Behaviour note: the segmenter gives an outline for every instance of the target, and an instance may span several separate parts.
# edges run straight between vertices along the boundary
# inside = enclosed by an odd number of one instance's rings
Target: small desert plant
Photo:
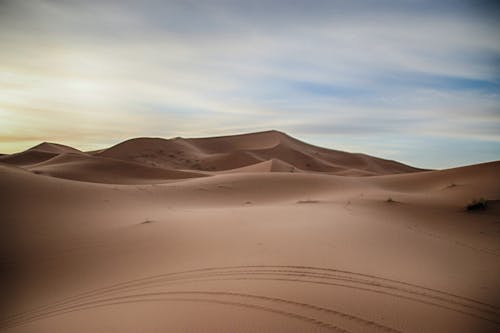
[[[475,199],[470,202],[466,207],[466,210],[469,211],[473,211],[482,210],[486,209],[488,205],[488,201],[484,198],[478,198],[480,199]]]
[[[390,197],[385,201],[388,203],[395,203],[396,201],[391,197]]]
[[[306,204],[319,203],[319,200],[314,200],[309,199],[305,200],[301,200],[297,201],[297,204]]]

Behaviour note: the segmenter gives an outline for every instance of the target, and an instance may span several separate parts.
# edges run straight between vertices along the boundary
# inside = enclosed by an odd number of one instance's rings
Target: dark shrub
[[[477,200],[475,199],[466,206],[466,210],[469,211],[473,211],[484,210],[486,209],[488,205],[488,201],[486,199],[482,198],[481,198]]]

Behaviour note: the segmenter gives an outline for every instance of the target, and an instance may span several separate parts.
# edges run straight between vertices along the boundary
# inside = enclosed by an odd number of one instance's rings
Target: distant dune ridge
[[[54,143],[43,143],[18,154],[0,155],[0,332],[17,333],[48,332],[339,332],[343,333],[500,332],[500,161],[443,170],[423,170],[385,159],[317,147],[300,141],[276,130],[242,135],[189,139],[136,138],[99,151],[86,152]],[[482,202],[480,209],[466,210],[470,202]]]
[[[86,153],[70,147],[53,143],[43,143],[20,153],[0,156],[0,162],[15,165],[37,173],[47,174],[56,177],[78,180],[80,174],[83,181],[113,182],[124,183],[138,181],[142,178],[152,180],[189,178],[205,176],[218,172],[318,172],[336,175],[365,176],[416,172],[422,170],[397,162],[378,158],[367,155],[351,153],[323,148],[304,143],[281,132],[273,131],[218,137],[187,139],[137,138],[128,140],[106,149]],[[100,174],[93,179],[90,171]]]

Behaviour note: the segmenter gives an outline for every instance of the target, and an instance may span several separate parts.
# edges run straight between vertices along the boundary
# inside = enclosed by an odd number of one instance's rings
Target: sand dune
[[[122,184],[161,183],[162,181],[174,179],[184,179],[205,176],[201,173],[187,172],[149,166],[137,163],[105,158],[101,158],[70,153],[63,153],[43,162],[25,168],[37,174],[47,175],[60,178],[82,181],[101,183]]]
[[[82,153],[82,152],[74,148],[68,146],[55,143],[44,142],[40,144],[29,149],[31,151],[41,151],[51,153],[61,154],[62,153]]]
[[[23,152],[13,154],[0,156],[0,163],[6,163],[21,166],[27,166],[33,164],[39,163],[50,159],[60,154],[67,153],[72,153],[85,154],[80,151],[71,147],[54,143],[50,143],[44,142],[27,150]]]
[[[420,170],[397,162],[380,159],[366,155],[349,153],[316,147],[300,141],[278,131],[263,132],[221,137],[190,139],[177,138],[168,140],[155,138],[139,138],[126,141],[96,154],[96,155],[137,162],[158,166],[203,171],[218,171],[239,168],[274,159],[278,159],[300,169],[314,172],[343,173],[361,175],[372,175],[415,172]]]
[[[99,156],[130,161],[138,162],[155,166],[180,167],[187,167],[195,158],[200,152],[194,147],[190,145],[183,140],[169,140],[158,138],[138,138],[126,141],[107,149],[98,152],[93,156]]]
[[[53,143],[43,143],[20,153],[0,156],[0,162],[17,166],[38,173],[68,179],[103,183],[128,184],[139,184],[202,176],[207,173],[230,172],[304,172],[323,173],[346,176],[368,176],[416,172],[421,170],[393,161],[389,161],[366,155],[344,152],[316,147],[300,141],[278,131],[268,131],[256,133],[208,138],[183,139],[139,138],[128,140],[109,148],[85,153],[71,147]]]
[[[44,152],[40,151],[33,150],[29,150],[24,152],[7,155],[0,156],[0,163],[4,163],[16,165],[21,166],[25,166],[42,162],[52,158],[58,155],[57,153]]]
[[[131,332],[410,332],[498,332],[500,328],[500,222],[500,161],[445,170],[421,171],[401,164],[364,155],[340,152],[307,145],[282,133],[272,131],[239,136],[202,139],[133,139],[99,152],[83,153],[55,145],[34,148],[21,155],[5,155],[6,162],[0,163],[0,198],[2,215],[0,241],[2,299],[0,319],[0,332],[108,331]],[[489,203],[486,210],[466,211],[467,204],[482,197]],[[35,152],[44,158],[24,157]]]

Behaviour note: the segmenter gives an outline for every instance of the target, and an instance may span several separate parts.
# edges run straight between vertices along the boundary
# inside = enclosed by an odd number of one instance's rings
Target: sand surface
[[[98,152],[83,152],[61,145],[45,143],[21,153],[0,156],[0,208],[2,216],[0,238],[1,332],[500,332],[500,161],[446,170],[424,171],[389,160],[314,147],[276,131],[236,136],[199,139],[134,139]],[[488,209],[466,212],[466,204],[481,197],[488,199]]]

